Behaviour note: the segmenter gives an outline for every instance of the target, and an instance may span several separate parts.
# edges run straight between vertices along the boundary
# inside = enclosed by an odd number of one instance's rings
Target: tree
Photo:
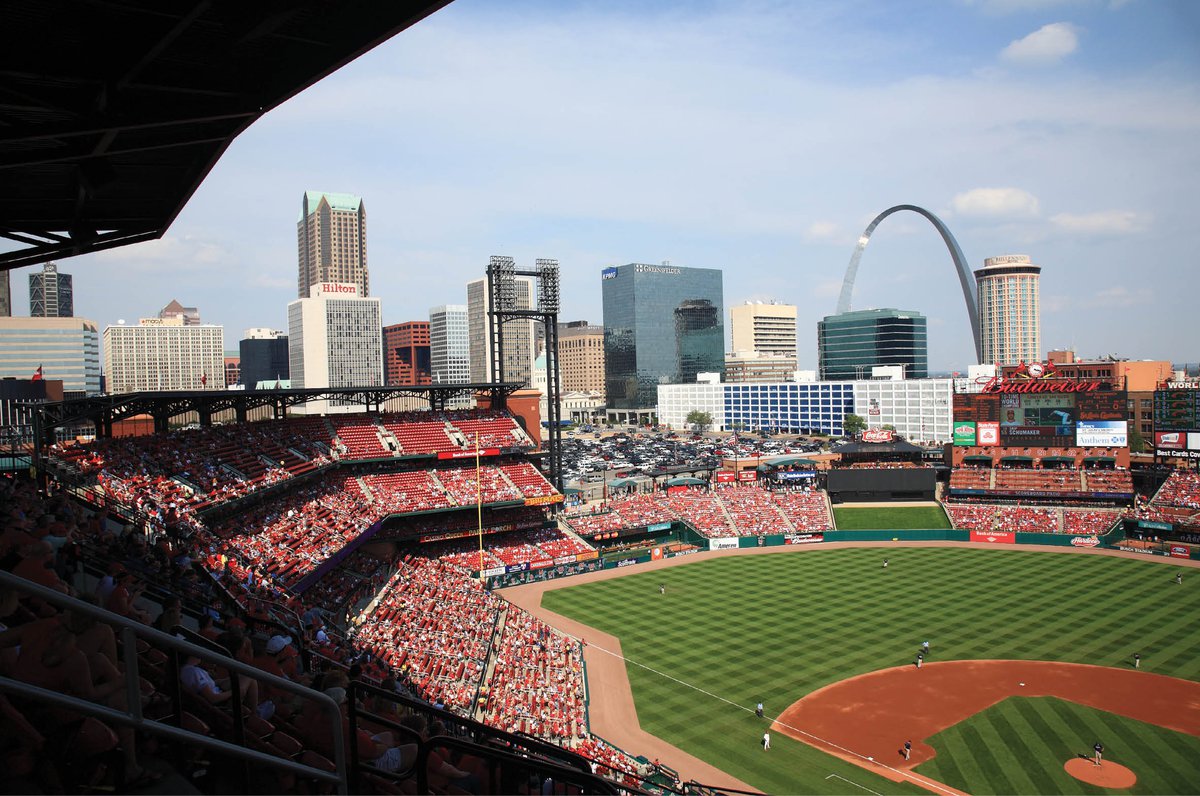
[[[700,410],[692,410],[687,416],[685,422],[692,427],[694,433],[700,434],[711,425],[713,421],[711,414]]]
[[[1145,438],[1137,427],[1131,422],[1129,426],[1128,442],[1129,448],[1131,452],[1140,453],[1146,451],[1148,446]]]
[[[882,429],[887,431],[896,432],[896,427],[892,424],[883,424]]]
[[[843,425],[844,433],[848,436],[853,436],[859,434],[866,429],[867,425],[866,421],[860,416],[854,413],[846,414],[843,420]]]

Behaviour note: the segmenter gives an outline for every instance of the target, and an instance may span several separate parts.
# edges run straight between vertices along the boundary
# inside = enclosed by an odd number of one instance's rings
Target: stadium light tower
[[[561,383],[558,353],[558,317],[560,298],[559,263],[552,259],[536,259],[534,270],[518,270],[512,257],[491,256],[487,270],[489,301],[488,314],[492,319],[489,345],[497,382],[504,382],[503,329],[505,323],[530,319],[542,322],[546,344],[547,390],[547,447],[549,454],[550,480],[561,494],[565,491],[562,478]],[[516,276],[532,277],[535,281],[536,295],[536,309],[525,309],[518,306]]]

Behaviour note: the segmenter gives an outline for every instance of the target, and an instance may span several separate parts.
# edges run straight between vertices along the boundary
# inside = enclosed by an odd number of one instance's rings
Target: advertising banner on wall
[[[755,481],[757,478],[757,473],[753,470],[743,470],[738,473],[738,480],[742,482]]]
[[[976,423],[973,421],[955,421],[953,425],[953,444],[956,446],[972,446],[976,445]]]
[[[1185,450],[1187,441],[1187,433],[1181,431],[1165,432],[1155,431],[1155,447],[1170,450]]]
[[[1015,544],[1015,532],[1011,531],[992,531],[976,530],[972,529],[970,532],[970,542],[976,542],[993,543]]]
[[[471,450],[437,451],[437,457],[439,460],[476,458],[476,451],[472,448]],[[500,448],[484,448],[479,451],[479,456],[484,457],[498,456],[501,452]]]
[[[1127,421],[1123,420],[1080,420],[1076,427],[1076,445],[1083,446],[1124,447],[1128,446]]]
[[[739,540],[736,538],[714,538],[709,540],[709,549],[714,550],[737,549],[739,546]]]
[[[737,474],[731,471],[720,471],[715,473],[715,481],[718,483],[723,483],[734,482],[737,478]]]
[[[1190,558],[1190,550],[1188,547],[1181,545],[1171,545],[1169,551],[1169,556],[1177,558]]]
[[[978,422],[976,425],[977,445],[982,446],[998,446],[1000,441],[1000,424],[996,422]]]

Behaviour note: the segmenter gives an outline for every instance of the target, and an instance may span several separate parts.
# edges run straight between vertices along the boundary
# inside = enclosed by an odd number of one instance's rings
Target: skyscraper
[[[317,283],[311,288],[311,297],[292,301],[288,306],[289,336],[289,368],[292,388],[361,387],[383,386],[381,303],[379,299],[358,296],[358,286],[350,283]],[[314,401],[307,404],[306,411],[316,413],[327,410],[326,401]],[[332,400],[328,406],[343,406]]]
[[[369,297],[366,239],[366,217],[365,206],[361,198],[347,194],[308,191],[303,196],[301,213],[297,224],[298,256],[298,297],[303,300],[310,298],[312,286],[322,283],[351,283],[357,285],[359,298]]]
[[[41,273],[29,274],[30,317],[73,317],[73,281],[71,275],[59,273],[55,263],[45,263]]]
[[[818,324],[818,355],[821,380],[844,380],[869,378],[873,366],[903,366],[905,378],[922,379],[928,376],[927,322],[924,316],[916,312],[891,309],[874,309],[847,312],[825,317]]]
[[[1040,361],[1041,353],[1040,330],[1040,266],[1033,264],[1030,257],[1025,255],[1007,255],[985,259],[983,268],[975,271],[983,364],[1007,365]]]
[[[385,385],[426,385],[431,383],[430,358],[430,326],[428,321],[411,321],[383,327]]]
[[[488,280],[484,278],[467,282],[467,306],[470,353],[470,380],[475,383],[494,382],[497,378],[499,370],[493,360],[490,349],[491,332],[493,319],[488,315],[489,295]],[[503,323],[504,381],[528,385],[535,355],[534,321],[522,319]],[[529,277],[515,277],[517,309],[533,309],[534,293],[533,279]]]
[[[0,270],[0,317],[7,317],[11,316],[11,299],[10,274],[8,270]]]
[[[590,325],[585,321],[574,321],[559,325],[558,340],[559,361],[563,392],[590,392],[603,393],[605,388],[604,377],[604,326]]]
[[[109,394],[151,391],[198,390],[217,390],[225,388],[223,326],[185,324],[182,316],[166,318],[142,318],[137,326],[118,325],[105,327],[103,334],[104,371]]]
[[[435,384],[468,383],[471,379],[470,344],[468,330],[468,310],[466,305],[441,305],[429,309],[429,328],[431,381]]]
[[[247,329],[239,344],[241,382],[249,389],[269,388],[290,378],[288,346],[288,336],[281,331],[264,328]]]
[[[743,304],[732,307],[730,311],[732,345],[730,350],[734,352],[755,352],[761,355],[789,357],[794,362],[797,357],[797,307],[793,305],[747,301]]]
[[[602,270],[601,278],[603,307],[606,396],[610,413],[617,417],[650,416],[657,403],[657,384],[694,383],[698,372],[724,373],[723,287],[721,270],[632,263]]]
[[[64,391],[73,395],[99,395],[101,388],[100,347],[100,334],[95,322],[80,318],[53,318],[7,317],[0,319],[0,378],[30,379],[40,367],[42,378],[50,380],[62,380]]]

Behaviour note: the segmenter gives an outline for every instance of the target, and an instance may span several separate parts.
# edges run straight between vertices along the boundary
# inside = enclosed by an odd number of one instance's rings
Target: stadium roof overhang
[[[977,454],[970,455],[964,456],[964,461],[986,461],[990,462],[993,461],[993,457],[991,455]]]
[[[197,415],[201,425],[210,425],[214,415],[232,410],[239,421],[245,420],[248,410],[271,406],[279,417],[284,416],[288,408],[319,400],[339,400],[377,411],[388,401],[398,398],[416,398],[425,400],[431,408],[444,408],[452,398],[483,393],[491,395],[492,406],[504,406],[509,395],[521,388],[519,383],[475,383],[381,387],[329,388],[298,388],[274,390],[218,390],[128,393],[32,404],[40,428],[36,439],[45,440],[50,430],[63,426],[90,422],[96,425],[98,435],[107,436],[113,422],[140,415],[153,416],[157,431],[165,431],[170,419],[189,414]]]
[[[6,4],[0,18],[5,40],[5,59],[0,70],[0,235],[16,247],[0,253],[0,271],[161,237],[231,142],[261,116],[352,60],[448,4],[449,0],[391,0],[387,2],[337,3],[320,0],[285,2],[194,2],[63,0]]]

